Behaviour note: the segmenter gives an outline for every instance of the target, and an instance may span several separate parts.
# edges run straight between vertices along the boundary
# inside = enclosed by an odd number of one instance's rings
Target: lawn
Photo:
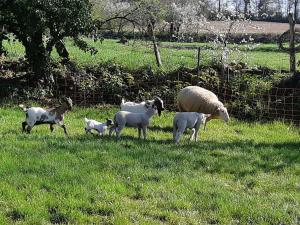
[[[72,44],[72,42],[67,40],[66,44],[70,54],[70,58],[75,61],[80,65],[97,65],[106,62],[113,62],[121,65],[130,70],[135,70],[147,66],[151,66],[156,69],[154,54],[150,42],[134,41],[130,41],[130,45],[125,45],[117,43],[117,40],[107,39],[102,44],[99,42],[94,43],[93,40],[86,40],[99,51],[95,56],[80,50]],[[289,67],[289,55],[278,50],[277,44],[262,44],[251,50],[246,50],[242,45],[241,47],[247,56],[244,60],[246,62],[251,66],[263,66],[278,70],[287,70]],[[196,68],[197,58],[197,54],[196,50],[186,49],[182,49],[160,48],[163,65],[163,70],[170,71],[174,70],[180,66],[184,66],[192,68]],[[4,44],[9,53],[8,57],[11,59],[15,59],[24,56],[24,47],[18,42],[4,42]],[[212,59],[212,51],[204,50],[201,53],[201,64],[208,65]],[[172,45],[199,46],[205,47],[208,45],[204,43],[178,43],[162,42],[160,46],[165,47]],[[54,59],[58,59],[58,55],[54,52],[52,55]],[[240,58],[240,56],[237,57],[233,55],[234,58]]]
[[[171,126],[173,113],[169,112],[153,119],[152,127],[149,131],[149,141],[137,140],[137,130],[126,128],[121,139],[117,143],[114,138],[93,136],[84,134],[84,116],[104,121],[106,117],[112,117],[116,109],[76,108],[68,114],[65,121],[70,134],[68,138],[64,136],[62,129],[58,128],[52,134],[47,126],[35,127],[30,135],[21,133],[21,123],[25,116],[20,109],[3,106],[0,110],[1,131],[0,136],[1,153],[0,164],[0,224],[45,224],[50,223],[93,224],[300,224],[300,148],[299,129],[279,122],[265,123],[248,123],[232,119],[228,125],[218,121],[211,121],[208,125],[207,130],[200,133],[200,140],[196,143],[189,143],[185,135],[181,144],[177,146],[171,142]]]

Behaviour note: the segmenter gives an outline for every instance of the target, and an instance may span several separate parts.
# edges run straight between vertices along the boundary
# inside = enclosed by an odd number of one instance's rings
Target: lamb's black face
[[[112,126],[114,124],[112,120],[110,119],[106,119],[107,121],[106,122],[107,126]]]
[[[160,116],[162,111],[166,110],[164,108],[163,100],[161,98],[157,97],[155,97],[154,100],[154,104],[157,108],[158,114]]]

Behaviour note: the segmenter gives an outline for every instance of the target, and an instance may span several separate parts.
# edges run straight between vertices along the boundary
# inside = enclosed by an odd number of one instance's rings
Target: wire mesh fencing
[[[266,121],[275,120],[282,120],[286,122],[291,122],[296,125],[300,125],[300,88],[291,88],[271,87],[267,89],[263,89],[257,88],[250,92],[243,87],[233,89],[227,81],[219,85],[211,84],[206,84],[204,87],[214,92],[225,105],[228,109],[229,114],[236,118],[246,120]],[[157,80],[153,82],[143,82],[139,84],[121,86],[107,86],[107,80],[102,80],[101,77],[97,79],[98,87],[93,89],[87,89],[77,86],[81,78],[60,78],[56,80],[56,95],[59,96],[65,95],[71,97],[76,105],[87,107],[93,105],[109,104],[114,105],[120,105],[122,97],[129,101],[135,101],[137,102],[142,100],[151,99],[155,96],[159,96],[164,100],[166,109],[174,111],[177,111],[176,98],[178,93],[184,86],[191,85],[199,85],[199,82],[191,80],[189,83],[182,81],[178,75],[177,79],[171,80]]]

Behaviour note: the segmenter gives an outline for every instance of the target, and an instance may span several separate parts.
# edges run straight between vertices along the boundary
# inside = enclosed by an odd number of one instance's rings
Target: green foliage
[[[94,42],[90,39],[84,39],[88,44],[98,50],[97,55],[92,55],[88,52],[84,52],[74,46],[73,42],[68,39],[64,41],[69,53],[71,59],[81,66],[87,66],[96,65],[107,62],[113,62],[118,64],[129,70],[134,71],[144,67],[151,67],[155,70],[157,69],[152,49],[147,43],[140,41],[130,41],[128,45],[123,45],[112,39],[105,39],[102,45],[100,42]],[[170,48],[170,46],[199,46],[203,48],[201,52],[201,65],[209,65],[211,60],[211,56],[207,50],[204,49],[211,47],[204,43],[184,43],[162,42],[160,45],[167,48],[160,48],[161,55],[163,62],[162,70],[168,72],[176,70],[179,67],[183,65],[189,68],[195,68],[197,63],[196,56],[196,50]],[[275,44],[262,44],[252,50],[248,50],[241,46],[240,46],[243,51],[247,52],[248,57],[245,62],[250,67],[263,67],[280,71],[289,69],[289,58],[288,54],[280,52]],[[7,58],[15,60],[19,57],[24,56],[24,47],[18,42],[10,42],[4,41],[4,46],[7,50]],[[52,56],[55,60],[59,60],[59,56],[54,50]],[[300,57],[299,53],[296,57]]]
[[[125,127],[122,139],[117,143],[114,138],[92,136],[84,133],[84,117],[92,118],[102,121],[113,116],[118,109],[76,108],[66,115],[66,124],[70,132],[69,138],[64,136],[62,129],[58,128],[51,134],[48,126],[42,125],[35,127],[30,135],[21,133],[21,123],[26,116],[19,108],[0,108],[1,131],[0,136],[1,153],[0,166],[0,191],[1,195],[0,218],[1,224],[38,224],[42,223],[97,224],[214,224],[298,224],[300,212],[299,177],[300,173],[299,132],[297,128],[277,122],[264,124],[242,122],[233,120],[228,124],[215,120],[209,123],[206,131],[200,131],[200,140],[196,143],[189,143],[186,135],[178,147],[172,141],[171,126],[174,113],[166,112],[160,117],[154,116],[147,141],[137,140],[137,130]]]
[[[67,56],[62,39],[66,37],[78,38],[79,34],[83,34],[92,29],[91,6],[88,0],[49,0],[45,1],[39,0],[35,1],[27,0],[18,0],[14,1],[6,0],[0,1],[0,26],[5,28],[9,33],[13,33],[25,48],[26,57],[31,65],[34,73],[39,76],[45,76],[45,74],[49,74],[49,56],[54,46],[58,49],[58,53],[65,57]]]

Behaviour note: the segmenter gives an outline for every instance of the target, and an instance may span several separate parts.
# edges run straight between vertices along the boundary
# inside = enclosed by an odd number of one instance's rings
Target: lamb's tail
[[[86,118],[84,119],[87,124],[90,120]]]
[[[22,108],[23,111],[26,112],[27,112],[28,108],[23,104],[20,104],[19,107]]]

